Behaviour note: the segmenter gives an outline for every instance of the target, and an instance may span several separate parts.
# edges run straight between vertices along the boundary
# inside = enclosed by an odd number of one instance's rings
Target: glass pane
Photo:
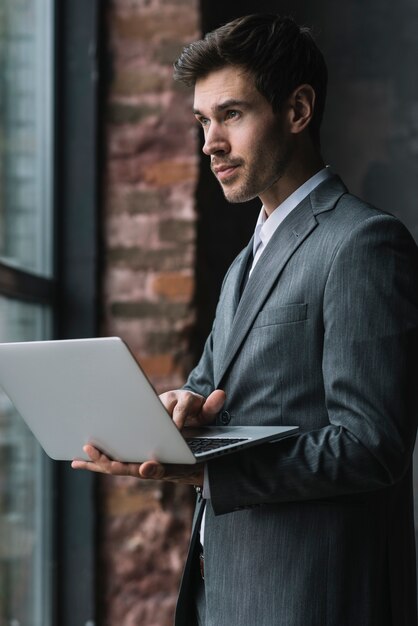
[[[51,37],[52,27],[51,8],[52,0],[15,0],[0,3],[0,259],[4,262],[27,269],[38,274],[51,276],[51,211],[52,115],[51,102],[52,84]]]
[[[17,626],[47,626],[51,623],[50,614],[51,562],[51,516],[50,512],[51,480],[49,462],[4,393],[0,389],[0,625]],[[0,297],[0,341],[34,340],[48,337],[50,323],[48,310],[38,306],[26,304]]]

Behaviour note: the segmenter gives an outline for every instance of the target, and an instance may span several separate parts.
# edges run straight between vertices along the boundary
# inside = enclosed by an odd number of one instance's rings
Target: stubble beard
[[[278,151],[274,154],[272,152],[262,160],[253,159],[258,164],[253,167],[246,168],[246,164],[243,160],[234,178],[223,184],[218,180],[227,201],[231,203],[241,203],[249,201],[261,195],[283,177],[287,171],[292,158],[293,151],[289,143],[282,150]],[[263,163],[267,163],[276,165],[271,168],[271,172],[266,174]],[[235,183],[242,177],[243,178],[240,184]]]

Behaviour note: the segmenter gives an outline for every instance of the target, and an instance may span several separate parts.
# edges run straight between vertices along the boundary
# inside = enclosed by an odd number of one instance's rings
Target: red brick
[[[159,11],[154,13],[149,13],[141,12],[115,16],[113,24],[116,35],[122,39],[128,39],[152,41],[160,41],[168,38],[187,41],[197,36],[197,23],[196,14],[192,11],[183,9],[182,7],[172,8],[168,6],[164,12]]]
[[[155,68],[152,70],[137,67],[127,69],[121,68],[115,77],[111,87],[112,94],[116,96],[136,96],[147,93],[159,93],[165,90],[171,83],[167,76],[160,72]]]
[[[174,268],[181,269],[187,269],[192,267],[193,256],[190,247],[183,246],[173,249],[151,250],[141,249],[137,247],[119,247],[107,250],[107,262],[111,265],[138,270],[155,270],[170,271]]]
[[[180,183],[184,181],[195,180],[197,175],[197,170],[196,163],[191,161],[185,161],[167,160],[154,163],[146,167],[143,173],[143,178],[145,182],[160,187]]]
[[[163,377],[171,375],[177,368],[172,354],[160,354],[141,357],[141,365],[148,377]]]
[[[164,297],[170,300],[175,300],[190,301],[193,295],[194,287],[194,280],[192,276],[176,272],[168,272],[157,275],[153,282],[153,288],[156,294]]]

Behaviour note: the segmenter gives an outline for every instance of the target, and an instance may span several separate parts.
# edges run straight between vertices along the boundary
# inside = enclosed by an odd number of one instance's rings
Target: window
[[[53,183],[52,160],[53,25],[52,0],[16,0],[0,4],[0,342],[46,339],[52,336],[52,286],[53,264],[52,231],[52,195]],[[52,563],[52,502],[51,498],[52,466],[2,391],[0,403],[0,622],[12,626],[26,625],[47,626],[52,623],[51,577]]]
[[[0,341],[14,341],[93,336],[97,334],[98,318],[97,266],[98,144],[99,48],[104,6],[99,0],[13,0],[0,5]],[[71,471],[68,463],[53,463],[47,459],[5,396],[0,393],[0,624],[10,626],[48,626],[53,623],[68,626],[95,623],[95,477]]]

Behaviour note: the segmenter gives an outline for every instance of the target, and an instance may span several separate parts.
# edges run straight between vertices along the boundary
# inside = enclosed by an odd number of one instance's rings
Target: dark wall
[[[406,224],[418,242],[418,76],[417,72],[418,46],[418,3],[414,0],[400,0],[396,4],[388,0],[348,0],[339,3],[334,0],[251,1],[241,0],[237,10],[224,0],[202,0],[202,31],[206,32],[240,15],[258,12],[274,12],[293,16],[299,23],[311,26],[327,61],[329,72],[329,91],[322,136],[322,146],[325,159],[344,180],[351,192],[397,216]],[[196,348],[200,351],[203,339],[209,331],[223,274],[236,253],[242,248],[251,234],[259,207],[258,201],[237,206],[226,203],[215,181],[208,172],[207,160],[203,159],[200,185],[198,192],[199,227],[198,240],[198,299],[199,321]],[[418,520],[418,469],[415,469],[416,515]],[[414,465],[418,466],[418,452]]]
[[[416,199],[418,195],[418,84],[416,69],[418,54],[418,4],[403,0],[396,5],[387,1],[369,0],[365,8],[358,2],[342,3],[326,13],[323,19],[323,47],[330,67],[330,84],[328,105],[323,137],[325,155],[345,179],[351,190],[383,209],[395,214],[404,221],[418,241],[418,214],[416,210]],[[339,26],[337,32],[332,28],[335,23]]]

